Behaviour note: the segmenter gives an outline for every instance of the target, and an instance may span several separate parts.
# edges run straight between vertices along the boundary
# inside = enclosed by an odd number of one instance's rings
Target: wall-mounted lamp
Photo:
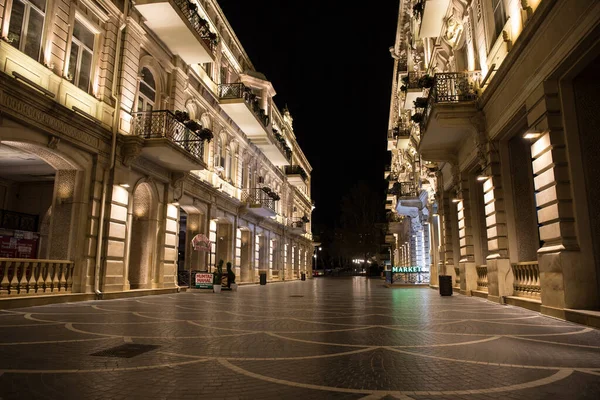
[[[452,201],[454,203],[458,203],[462,200],[458,198],[457,198],[453,198]]]
[[[124,188],[130,188],[130,185],[127,183],[123,183],[121,184],[118,185]]]
[[[538,131],[527,131],[523,136],[524,140],[525,139],[531,140],[539,138],[543,133],[544,132]]]
[[[486,181],[486,180],[490,177],[484,174],[481,174],[476,177],[477,181],[482,182]]]

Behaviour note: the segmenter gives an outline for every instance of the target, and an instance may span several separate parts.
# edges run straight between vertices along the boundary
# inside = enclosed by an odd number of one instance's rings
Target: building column
[[[471,203],[468,178],[468,174],[461,174],[459,185],[459,200],[456,207],[458,220],[460,255],[459,265],[460,281],[460,290],[461,294],[470,296],[472,290],[477,290],[477,280],[476,265],[474,257],[473,232],[472,228]]]
[[[530,130],[544,133],[530,146],[532,157],[540,240],[544,242],[538,253],[541,291],[542,313],[562,318],[565,316],[564,308],[595,308],[598,304],[595,271],[590,268],[590,264],[583,262],[577,235],[576,222],[573,206],[573,190],[570,173],[570,164],[565,144],[566,140],[557,82],[546,81],[526,102],[528,112],[527,119]]]
[[[491,142],[486,145],[487,166],[482,173],[487,177],[483,184],[488,250],[489,254],[486,261],[488,282],[488,300],[501,303],[504,296],[509,296],[513,294],[513,276],[509,256],[505,205],[504,204],[504,193],[502,185],[502,173],[500,157],[497,142]]]
[[[450,197],[450,192],[445,192],[441,201],[442,205],[441,209],[443,240],[443,259],[442,257],[443,267],[439,274],[452,275],[452,282],[455,282],[455,274],[454,270],[455,266],[454,259],[454,250],[452,221],[454,213],[452,212],[453,204]]]

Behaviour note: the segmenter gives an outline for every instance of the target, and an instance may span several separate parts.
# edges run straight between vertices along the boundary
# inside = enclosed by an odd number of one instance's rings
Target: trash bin
[[[267,276],[266,272],[261,272],[259,273],[260,279],[260,285],[266,285],[267,283]]]
[[[306,274],[307,273],[303,272],[301,274],[301,280],[304,281],[306,280]]]
[[[439,275],[439,291],[441,296],[452,296],[453,292],[452,283],[452,276],[450,275]]]

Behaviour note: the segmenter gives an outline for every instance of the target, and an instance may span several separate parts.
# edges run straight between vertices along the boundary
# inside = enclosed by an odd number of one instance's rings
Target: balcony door
[[[147,68],[143,68],[141,72],[142,78],[139,85],[137,112],[149,111],[153,111],[156,99],[156,86],[154,78],[151,72]]]

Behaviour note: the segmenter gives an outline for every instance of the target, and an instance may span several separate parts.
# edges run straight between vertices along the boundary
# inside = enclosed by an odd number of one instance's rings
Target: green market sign
[[[422,273],[423,271],[417,266],[413,266],[415,267],[393,267],[392,270],[393,273]]]

